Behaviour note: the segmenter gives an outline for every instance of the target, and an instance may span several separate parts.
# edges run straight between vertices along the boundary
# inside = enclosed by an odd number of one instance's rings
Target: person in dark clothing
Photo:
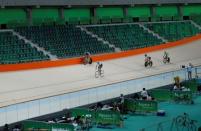
[[[187,68],[188,78],[190,81],[192,78],[192,70],[193,66],[190,62]]]
[[[135,93],[133,97],[133,99],[138,100],[140,99],[140,97],[138,93]]]
[[[3,131],[9,131],[9,127],[7,123],[6,125],[5,123]]]

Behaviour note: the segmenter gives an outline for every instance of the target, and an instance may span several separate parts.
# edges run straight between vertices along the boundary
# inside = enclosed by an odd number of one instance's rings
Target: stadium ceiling
[[[55,6],[76,5],[74,6],[82,5],[80,6],[87,5],[91,6],[96,5],[134,5],[155,4],[159,5],[166,4],[197,4],[197,3],[201,4],[201,0],[0,0],[0,6],[4,7],[5,6]]]

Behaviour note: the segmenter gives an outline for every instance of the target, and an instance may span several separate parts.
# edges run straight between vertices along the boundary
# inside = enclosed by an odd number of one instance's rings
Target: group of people
[[[145,55],[145,61],[144,66],[146,67],[150,66],[148,67],[152,67],[153,63],[152,59],[151,58],[151,57],[146,54]],[[170,63],[170,59],[169,55],[167,51],[164,51],[163,59],[163,63],[166,64],[166,63]]]
[[[8,124],[5,124],[3,130],[4,131],[21,131],[21,129],[19,125],[15,125],[14,128],[10,128]]]
[[[92,64],[93,61],[91,57],[89,52],[86,52],[82,60],[82,61],[84,65],[88,64]],[[144,66],[147,67],[147,66],[152,67],[153,63],[151,57],[146,54],[145,55],[145,61]],[[165,63],[170,63],[170,59],[169,54],[165,51],[164,50],[163,61]],[[96,71],[100,72],[100,74],[103,67],[103,64],[101,62],[97,62],[96,67]]]
[[[82,60],[84,65],[88,64],[92,64],[93,61],[91,57],[89,52],[86,52]],[[151,58],[151,57],[146,54],[145,55],[145,61],[144,66],[146,67],[150,66],[148,67],[152,67],[153,63],[152,59]],[[193,79],[192,78],[192,70],[193,66],[192,63],[189,63],[189,64],[186,69],[187,69],[188,77],[189,80]],[[167,51],[164,51],[163,59],[163,63],[170,63],[170,59],[169,54]],[[101,62],[97,62],[96,67],[96,71],[100,72],[100,74],[103,67],[103,64]]]
[[[190,91],[190,89],[185,87],[183,84],[177,85],[178,84],[174,84],[173,90],[176,91]]]
[[[103,104],[100,102],[97,103],[93,109],[96,110],[112,110],[117,111],[123,113],[124,111],[124,95],[122,94],[120,94],[119,100],[116,102],[114,102],[110,104]]]
[[[154,96],[153,98],[147,91],[146,88],[143,88],[141,92],[139,93],[141,94],[135,93],[132,97],[133,99],[138,100],[148,100],[149,101],[154,100]]]

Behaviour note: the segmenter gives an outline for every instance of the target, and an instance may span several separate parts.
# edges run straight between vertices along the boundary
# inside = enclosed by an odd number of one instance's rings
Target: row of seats
[[[19,33],[32,41],[37,44],[41,47],[55,55],[59,58],[64,58],[78,56],[82,56],[85,52],[89,52],[92,54],[97,54],[101,53],[114,52],[114,48],[111,48],[107,45],[105,45],[101,42],[82,31],[81,30],[81,29],[76,27],[72,25],[62,25],[58,26],[41,26],[25,27],[21,27],[14,29]]]
[[[158,34],[169,41],[174,41],[182,39],[186,37],[189,37],[197,34],[201,31],[193,25],[188,21],[187,22],[183,21],[185,22],[173,22],[159,23],[155,23],[145,24],[146,27]]]
[[[157,44],[161,44],[162,42],[161,40],[144,30],[139,25],[135,24],[129,24],[125,25],[119,25],[103,26],[99,26],[87,27],[87,29],[105,40],[110,41],[108,42],[118,47],[122,49],[120,50],[126,50],[140,48],[152,46]]]
[[[20,63],[36,61],[44,60],[48,60],[49,58],[50,57],[46,56],[41,52],[37,51],[37,49],[32,47],[28,44],[26,44],[23,40],[19,40],[17,37],[12,34],[12,32],[0,32],[0,64],[9,64]]]

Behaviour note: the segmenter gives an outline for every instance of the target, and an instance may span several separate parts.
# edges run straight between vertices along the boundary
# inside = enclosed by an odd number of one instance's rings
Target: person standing
[[[126,112],[124,110],[124,100],[125,102],[124,95],[122,94],[120,94],[120,109],[121,113],[122,113]]]
[[[190,62],[187,68],[188,78],[188,80],[191,80],[192,78],[192,70],[193,66]]]
[[[143,90],[141,92],[141,96],[143,100],[146,100],[148,95],[148,93],[144,87]]]

